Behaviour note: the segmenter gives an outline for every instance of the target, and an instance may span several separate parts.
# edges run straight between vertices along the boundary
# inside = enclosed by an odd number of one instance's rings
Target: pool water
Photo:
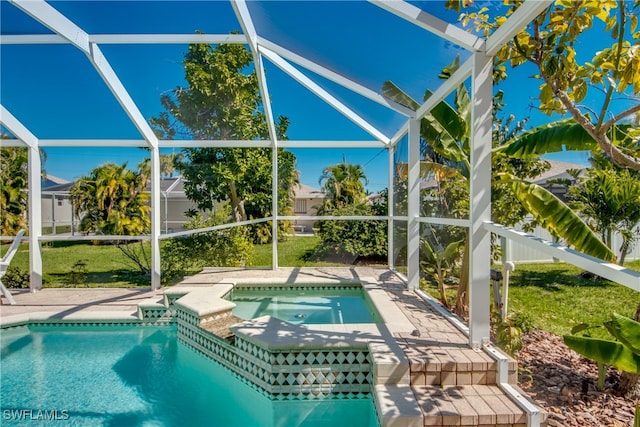
[[[229,299],[236,304],[232,314],[246,320],[266,315],[294,324],[338,324],[361,323],[379,323],[379,318],[374,308],[365,298],[362,290],[352,289],[333,291],[328,296],[326,291],[307,290],[303,291],[261,291],[237,289],[233,291]]]
[[[295,401],[273,402],[217,363],[177,341],[175,327],[111,326],[30,326],[1,331],[0,340],[2,356],[0,399],[2,425],[205,426],[251,427],[290,426],[358,426],[369,427],[377,425],[375,411],[370,399]],[[33,418],[42,416],[34,425]],[[41,421],[48,416],[51,421]]]

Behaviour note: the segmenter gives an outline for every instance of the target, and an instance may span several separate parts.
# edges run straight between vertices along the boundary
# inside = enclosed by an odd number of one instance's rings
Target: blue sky
[[[378,91],[385,80],[392,80],[416,99],[421,99],[425,89],[438,87],[437,72],[460,54],[464,60],[468,53],[366,2],[313,2],[288,1],[284,2],[248,2],[259,35]],[[38,137],[44,139],[80,138],[137,139],[142,138],[83,53],[69,45],[1,45],[0,101]],[[230,6],[226,1],[170,2],[108,2],[54,1],[50,3],[89,33],[192,33],[196,30],[219,34],[241,29]],[[102,50],[145,117],[149,118],[162,112],[159,96],[185,83],[181,61],[187,45],[101,45]],[[369,135],[312,94],[265,59],[267,77],[274,114],[287,116],[291,122],[288,135],[291,140],[374,140]],[[381,149],[310,149],[295,149],[302,182],[316,187],[323,168],[343,160],[362,165],[369,179],[369,191],[378,191],[387,185],[387,152]],[[52,175],[71,180],[88,173],[91,169],[107,161],[136,165],[147,153],[137,148],[47,148],[46,171]],[[302,70],[387,135],[392,136],[404,121],[403,117],[307,71]],[[520,118],[532,116],[531,125],[538,125],[550,120],[528,109],[537,93],[538,82],[528,78],[533,72],[524,68],[513,73],[515,77],[499,87],[505,91],[506,110]],[[46,34],[50,31],[3,0],[0,4],[2,34]],[[455,22],[455,14],[432,2],[415,2],[443,19]],[[587,154],[562,153],[555,159],[586,164]]]

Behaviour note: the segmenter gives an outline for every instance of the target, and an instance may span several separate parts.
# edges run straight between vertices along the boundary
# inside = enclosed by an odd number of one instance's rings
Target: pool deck
[[[376,304],[379,312],[402,313],[405,324],[397,328],[385,318],[389,330],[399,347],[403,350],[410,367],[410,389],[422,415],[419,419],[398,417],[387,426],[430,426],[461,425],[515,427],[546,424],[546,414],[527,415],[521,408],[529,404],[505,393],[505,389],[515,388],[516,366],[514,361],[488,352],[469,348],[467,336],[456,327],[438,308],[436,304],[408,291],[399,277],[393,271],[365,267],[329,268],[281,268],[277,270],[253,269],[222,269],[208,268],[175,286],[203,287],[224,281],[241,281],[247,283],[333,283],[374,282],[387,292],[387,309]],[[101,288],[47,288],[35,293],[24,290],[11,290],[18,305],[7,305],[3,296],[0,308],[0,324],[12,323],[19,318],[87,319],[118,318],[136,318],[139,303],[162,297],[164,290]],[[387,396],[378,404],[391,411],[401,411],[402,404],[394,401],[393,393],[386,394],[378,392],[377,396]],[[407,318],[411,325],[410,332],[406,327]],[[503,369],[500,375],[499,364]]]

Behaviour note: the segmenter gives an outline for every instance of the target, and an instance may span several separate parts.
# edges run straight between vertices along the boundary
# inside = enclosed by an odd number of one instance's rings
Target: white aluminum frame
[[[28,145],[30,155],[30,262],[32,290],[40,289],[42,277],[42,263],[39,248],[41,223],[40,212],[39,147],[68,146],[147,147],[151,149],[152,183],[152,231],[150,236],[136,236],[132,238],[149,238],[152,243],[152,288],[156,289],[160,282],[160,263],[159,240],[208,230],[194,230],[160,236],[159,147],[273,147],[273,216],[210,228],[217,229],[273,220],[273,267],[277,268],[277,221],[293,217],[277,215],[277,147],[386,147],[389,151],[389,190],[393,188],[393,157],[395,146],[408,132],[409,136],[409,203],[407,217],[394,216],[392,195],[388,216],[365,218],[387,220],[392,239],[394,221],[408,221],[408,284],[411,289],[419,288],[419,230],[421,222],[466,226],[471,229],[472,262],[470,267],[471,291],[470,344],[478,345],[488,338],[488,294],[489,261],[487,220],[490,206],[490,116],[492,85],[490,74],[492,56],[520,29],[548,7],[552,0],[528,0],[486,41],[452,24],[441,20],[404,1],[396,0],[370,0],[374,5],[470,51],[472,55],[415,113],[402,106],[388,100],[363,85],[261,37],[255,28],[245,0],[230,0],[245,34],[239,35],[165,34],[88,34],[43,0],[9,0],[16,6],[55,32],[51,35],[10,35],[0,37],[0,44],[53,44],[70,43],[84,52],[142,136],[143,140],[39,140],[3,107],[0,116],[0,120],[18,139],[3,141],[4,146]],[[98,46],[102,44],[133,44],[239,43],[249,45],[253,55],[271,139],[262,141],[159,141]],[[419,160],[420,120],[470,76],[472,84],[473,116],[471,178],[471,210],[469,220],[420,218]],[[374,137],[376,141],[277,141],[262,58],[268,59],[324,101]],[[408,117],[408,121],[389,138],[291,64],[292,62],[370,100]],[[316,217],[320,219],[349,219],[353,217]]]

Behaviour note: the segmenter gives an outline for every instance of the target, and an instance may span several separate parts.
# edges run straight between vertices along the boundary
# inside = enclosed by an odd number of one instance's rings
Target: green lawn
[[[583,323],[598,325],[609,319],[613,311],[632,318],[640,300],[640,294],[626,287],[605,280],[587,279],[580,277],[581,269],[564,263],[550,263],[548,264],[518,264],[510,282],[509,295],[509,311],[520,311],[530,318],[535,326],[559,335],[570,333],[571,328],[577,324]],[[627,264],[629,268],[640,270],[640,261],[634,261]],[[605,331],[602,336],[607,336]]]
[[[43,278],[44,286],[49,287],[75,286],[82,287],[128,287],[142,285],[147,287],[150,283],[136,280],[135,270],[118,248],[112,245],[96,245],[88,242],[48,242],[42,246]],[[29,271],[29,253],[27,244],[22,244],[12,261],[11,266],[15,266],[25,271]],[[69,284],[70,274],[78,262],[86,263],[86,273],[84,279],[77,283]],[[8,245],[2,245],[2,254],[7,250]],[[75,271],[81,271],[76,266]]]
[[[321,240],[316,236],[306,236],[304,237],[290,237],[286,240],[278,244],[278,265],[281,267],[316,267],[339,266],[344,266],[345,264],[340,262],[324,260],[314,256],[314,250]],[[272,263],[272,244],[256,245],[254,248],[252,266],[257,267],[271,267]]]
[[[100,287],[107,286],[112,287],[149,286],[148,279],[140,280],[132,263],[126,259],[118,248],[112,245],[95,245],[91,242],[49,242],[43,246],[42,253],[44,274],[43,278],[44,286],[49,287],[75,286],[82,287]],[[283,267],[344,266],[341,262],[321,259],[314,255],[314,249],[320,241],[317,236],[310,237],[292,237],[278,245],[279,265]],[[255,246],[251,267],[271,267],[272,259],[270,244]],[[29,271],[28,245],[22,243],[11,264],[25,271]],[[75,264],[80,261],[86,263],[87,272],[82,283],[69,283],[70,277]],[[4,254],[9,245],[5,244],[0,247],[0,254]]]

